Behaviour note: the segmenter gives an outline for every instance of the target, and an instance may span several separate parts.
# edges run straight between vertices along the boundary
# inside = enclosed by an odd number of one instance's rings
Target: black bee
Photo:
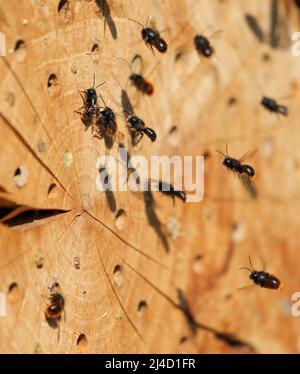
[[[173,200],[173,204],[175,204],[175,197],[177,197],[183,201],[184,202],[186,202],[186,193],[183,191],[175,190],[173,185],[160,181],[159,180],[158,187],[159,191],[160,191],[167,195],[171,196]]]
[[[249,255],[249,260],[251,267],[251,269],[247,268],[248,267],[243,267],[238,270],[240,270],[244,269],[249,271],[250,273],[250,278],[255,284],[260,286],[260,287],[277,290],[282,288],[282,282],[275,276],[267,272],[263,271],[258,271],[254,269],[251,260],[250,256]]]
[[[154,47],[161,53],[165,53],[166,52],[168,48],[167,44],[163,38],[159,37],[155,39],[153,43]]]
[[[105,106],[103,107],[99,107],[97,111],[97,115],[96,124],[97,134],[100,138],[104,137],[106,138],[110,138],[113,136],[117,129],[117,127],[115,115],[111,108]]]
[[[224,156],[223,165],[227,168],[241,175],[245,175],[247,176],[249,180],[255,175],[255,171],[253,167],[247,164],[243,164],[243,160],[244,161],[253,157],[256,152],[256,149],[255,151],[250,153],[248,152],[239,159],[235,159],[231,157],[228,156],[227,151],[227,144],[226,147],[226,154],[225,154],[218,150],[215,150],[219,153],[223,156]]]
[[[129,78],[131,82],[136,88],[136,89],[144,94],[148,95],[152,95],[154,91],[154,89],[153,85],[142,76],[143,75],[132,73]]]
[[[205,36],[198,34],[194,37],[194,44],[195,48],[199,54],[205,57],[211,57],[214,52],[214,48],[211,45],[209,40]]]
[[[97,101],[97,94],[96,89],[105,83],[105,82],[102,83],[95,87],[95,76],[94,74],[93,85],[93,86],[80,92],[83,102],[83,107],[82,107],[77,111],[75,112],[81,114],[81,117],[82,121],[87,128],[91,125],[92,125],[93,119],[96,113],[98,108]],[[84,109],[84,111],[80,112],[81,109]],[[84,94],[84,97],[81,95]]]
[[[165,40],[160,37],[160,33],[156,30],[152,28],[147,27],[149,19],[149,17],[148,16],[146,23],[146,27],[145,27],[140,23],[130,18],[128,19],[136,23],[142,27],[141,34],[142,39],[143,39],[146,44],[151,50],[153,53],[153,47],[155,47],[160,53],[164,53],[166,52],[168,47],[166,42],[165,41]]]
[[[261,101],[261,105],[262,105],[268,110],[271,112],[272,112],[286,116],[288,115],[288,109],[286,106],[280,105],[276,102],[276,100],[263,96],[262,100]]]
[[[126,121],[130,128],[134,130],[138,136],[139,134],[140,136],[139,140],[134,144],[138,144],[144,135],[145,133],[153,143],[156,139],[156,134],[154,130],[148,127],[146,127],[144,121],[138,117],[133,114],[132,114],[127,117]]]
[[[64,298],[60,292],[59,285],[57,282],[50,288],[50,298],[49,296],[50,303],[47,307],[44,312],[46,320],[50,327],[55,328],[59,327],[59,323],[64,312],[64,308],[65,302]]]

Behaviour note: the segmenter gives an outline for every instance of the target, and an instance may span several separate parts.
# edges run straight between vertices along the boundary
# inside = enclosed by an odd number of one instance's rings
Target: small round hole
[[[48,92],[50,96],[54,96],[58,94],[60,89],[60,85],[59,85],[57,76],[54,74],[50,74],[48,78],[47,84]]]
[[[18,167],[15,171],[13,176],[15,184],[18,188],[20,188],[24,187],[27,182],[28,177],[28,173],[26,169],[23,167]]]
[[[71,10],[70,4],[70,0],[60,0],[58,4],[58,8],[57,9],[59,14],[59,18],[60,22],[67,24],[72,18],[73,16],[72,8]]]
[[[200,273],[201,269],[202,261],[203,257],[202,255],[199,255],[195,256],[193,264],[193,269],[194,273]]]
[[[12,92],[7,92],[5,96],[5,101],[7,102],[9,106],[13,107],[15,103],[15,94]]]
[[[137,311],[139,316],[143,316],[145,313],[148,307],[148,305],[146,301],[145,300],[141,300],[138,304]]]
[[[77,270],[79,270],[81,266],[80,258],[77,256],[75,257],[74,258],[74,265]]]
[[[167,140],[168,138],[168,143],[173,147],[177,147],[179,145],[180,137],[178,129],[178,127],[174,125],[170,128],[168,135]]]
[[[186,336],[182,336],[179,341],[179,344],[184,344],[188,339],[188,337]]]
[[[76,343],[78,350],[79,353],[86,353],[87,351],[88,346],[88,342],[86,336],[84,334],[80,334],[78,338]]]
[[[237,222],[232,225],[232,227],[231,238],[234,243],[240,243],[245,240],[246,234],[246,224],[243,222]]]
[[[92,56],[92,60],[95,62],[99,62],[101,54],[101,50],[99,45],[98,42],[95,42],[92,46],[90,54]]]
[[[9,302],[14,303],[18,301],[21,295],[21,293],[19,289],[18,284],[15,282],[14,282],[10,284],[8,288],[8,293],[7,291],[8,296],[7,297]]]
[[[39,152],[41,153],[45,152],[46,148],[46,143],[42,140],[40,140],[37,145],[38,149]]]
[[[120,209],[116,214],[115,224],[118,230],[123,231],[125,228],[127,221],[127,217],[126,212],[122,209]]]
[[[264,62],[267,62],[271,59],[270,54],[266,53],[264,53],[261,57]]]
[[[74,158],[72,152],[68,151],[67,150],[64,154],[64,163],[66,167],[71,167],[73,163]]]
[[[16,58],[18,62],[22,62],[25,60],[27,52],[26,44],[24,40],[20,39],[16,41],[14,49],[16,56]]]
[[[69,0],[60,0],[58,6],[58,12],[60,12],[65,6],[69,6],[68,5]]]
[[[57,186],[56,183],[51,183],[48,189],[48,197],[51,198],[55,198],[56,196],[56,191],[55,191]]]
[[[96,43],[94,44],[93,45],[91,51],[91,53],[95,53],[100,52],[100,49],[98,44]]]
[[[34,256],[34,261],[37,269],[41,269],[43,268],[44,256],[41,252],[37,252]]]
[[[123,284],[124,278],[122,273],[123,271],[123,269],[121,265],[117,265],[114,267],[113,274],[113,279],[116,285],[119,287]]]
[[[233,96],[232,96],[228,98],[227,105],[229,107],[231,107],[237,103],[237,98]]]

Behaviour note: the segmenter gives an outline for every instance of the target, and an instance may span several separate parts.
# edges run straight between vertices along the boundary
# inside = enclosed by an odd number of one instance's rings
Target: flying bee
[[[264,95],[261,101],[261,105],[271,112],[285,116],[289,115],[288,114],[288,109],[286,106],[280,105],[277,103],[275,99],[269,98],[265,96]]]
[[[248,270],[250,273],[250,278],[254,283],[255,284],[263,288],[266,288],[276,290],[281,289],[283,288],[282,283],[277,277],[267,272],[265,272],[265,269],[261,271],[258,271],[254,269],[251,261],[251,259],[249,255],[249,260],[251,268],[243,267],[238,270]]]
[[[129,80],[131,85],[135,87],[138,92],[144,95],[151,96],[154,92],[154,85],[147,79],[143,73],[143,60],[140,54],[136,54],[129,63],[126,59],[119,57],[119,59],[123,60],[128,66],[130,70],[129,76],[127,81],[125,91]],[[160,62],[159,60],[158,62],[154,64],[150,71],[145,75],[148,77],[152,74]],[[121,85],[117,78],[115,77],[119,84]]]
[[[173,200],[173,204],[175,204],[175,197],[179,198],[180,199],[184,202],[186,202],[186,194],[184,191],[176,190],[175,189],[173,185],[160,181],[159,180],[158,187],[159,191],[167,195],[171,196]]]
[[[154,91],[154,87],[153,87],[152,83],[151,83],[145,79],[142,75],[138,74],[132,73],[129,78],[131,82],[135,87],[137,90],[144,94],[148,95],[152,95]]]
[[[194,31],[192,33],[193,37],[192,42],[188,47],[186,44],[178,46],[177,51],[175,57],[175,61],[179,61],[182,57],[182,56],[195,50],[200,57],[209,58],[216,57],[215,48],[212,46],[211,41],[214,38],[220,35],[222,31],[220,30],[214,31],[209,37],[205,35],[205,30],[206,30],[213,25],[208,26],[199,33],[195,28],[195,27],[190,24],[188,20],[182,26],[180,33],[182,33],[182,29],[187,26]],[[190,17],[192,18],[194,14]]]
[[[153,142],[156,140],[156,134],[154,130],[148,127],[146,127],[144,121],[135,115],[131,114],[127,117],[126,121],[128,125],[131,129],[135,131],[137,136],[139,135],[140,136],[138,140],[135,144],[136,146],[139,142],[143,138],[144,134]]]
[[[153,28],[147,27],[148,25],[149,17],[148,17],[146,22],[146,26],[145,27],[139,22],[129,18],[129,20],[130,20],[136,23],[142,27],[141,33],[141,37],[148,47],[152,52],[154,55],[153,47],[154,47],[161,53],[165,53],[169,47],[163,38],[161,38],[160,34],[157,30]]]
[[[223,164],[226,168],[236,173],[241,178],[244,183],[249,183],[250,185],[250,179],[255,176],[255,171],[253,167],[247,164],[243,164],[243,162],[247,159],[251,159],[257,151],[258,150],[256,150],[252,152],[248,152],[241,157],[240,159],[236,159],[228,156],[227,150],[227,143],[226,146],[226,154],[218,150],[215,150],[219,153],[224,157]]]
[[[59,327],[59,323],[63,314],[64,314],[64,308],[65,302],[64,298],[61,293],[59,285],[56,281],[53,286],[49,289],[50,291],[50,298],[49,296],[50,303],[47,307],[44,312],[46,320],[50,327],[55,328]]]

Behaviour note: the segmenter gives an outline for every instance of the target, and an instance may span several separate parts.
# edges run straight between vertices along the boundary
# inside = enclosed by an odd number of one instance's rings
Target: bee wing
[[[250,284],[252,285],[249,285],[237,288],[237,290],[242,290],[249,289],[255,287],[255,284]]]
[[[238,174],[239,178],[252,198],[256,198],[257,196],[257,192],[255,188],[251,183],[250,177],[247,174],[243,173],[244,174]]]
[[[245,16],[245,20],[248,26],[260,42],[264,42],[265,40],[265,35],[260,25],[256,19],[256,18],[249,14],[246,14]]]
[[[131,65],[132,71],[138,74],[142,74],[143,70],[143,60],[141,55],[137,54],[132,58],[131,63]]]
[[[214,33],[210,35],[209,39],[216,39],[220,37],[222,35],[223,31],[224,30],[217,30],[213,32]]]
[[[252,159],[258,150],[257,148],[256,150],[255,150],[251,152],[249,152],[249,151],[242,156],[238,161],[241,163],[245,162],[244,161]]]

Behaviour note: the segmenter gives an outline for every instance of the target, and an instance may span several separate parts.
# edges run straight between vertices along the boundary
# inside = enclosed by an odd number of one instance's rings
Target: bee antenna
[[[249,255],[249,260],[252,270],[254,270],[250,256]]]
[[[105,84],[107,82],[105,81],[103,82],[96,87],[94,88],[96,89],[101,86]]]
[[[95,81],[95,72],[93,75],[93,86],[92,86],[94,89]]]
[[[221,154],[222,156],[227,157],[224,153],[218,150],[214,150],[217,152]]]
[[[243,268],[239,268],[239,270],[249,270],[247,271],[252,272],[252,270],[246,267],[241,267]]]
[[[130,18],[127,18],[130,20],[136,23],[142,27],[143,28],[145,27],[139,22]]]
[[[262,264],[263,266],[263,271],[267,270],[266,269],[266,264],[262,257],[260,256],[259,255]]]
[[[98,92],[99,95],[105,107],[107,107],[105,102],[100,92]]]

